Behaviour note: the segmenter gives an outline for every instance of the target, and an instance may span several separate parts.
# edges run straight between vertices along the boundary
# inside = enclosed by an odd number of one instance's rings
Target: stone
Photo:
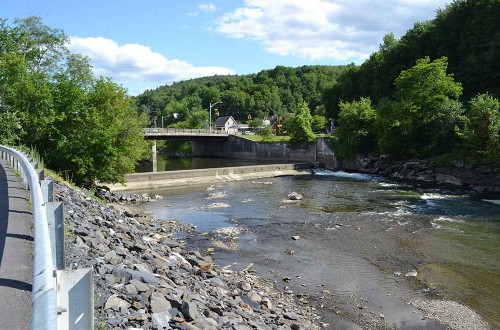
[[[134,295],[138,294],[138,292],[136,288],[133,284],[127,284],[129,285],[125,285],[125,291],[127,295]]]
[[[413,270],[405,274],[406,277],[416,277],[418,276],[418,272],[415,270]]]
[[[138,280],[134,279],[133,278],[130,282],[130,284],[134,286],[138,292],[145,292],[149,290],[149,286],[146,284]]]
[[[153,323],[154,326],[158,329],[162,329],[166,330],[168,329],[172,329],[169,324],[170,319],[170,315],[166,312],[162,312],[164,313],[153,313],[152,317]]]
[[[209,279],[205,282],[207,282],[217,287],[223,288],[227,288],[227,286],[220,278],[216,277]]]
[[[250,291],[251,289],[251,285],[247,282],[246,282],[241,285],[241,289],[245,291]]]
[[[158,292],[154,292],[153,294],[152,292],[150,299],[151,309],[154,313],[158,313],[167,312],[172,308],[171,304],[167,300],[162,294]]]
[[[198,307],[196,303],[192,301],[184,301],[181,306],[180,310],[184,316],[185,316],[188,321],[192,321],[200,317],[200,315],[198,311]]]
[[[262,299],[262,298],[259,294],[255,293],[253,293],[250,297],[251,300],[255,302],[260,303]]]
[[[291,200],[299,200],[303,199],[303,196],[300,194],[296,192],[290,192],[292,193],[288,194],[288,198]]]
[[[285,319],[292,320],[297,320],[299,319],[299,315],[293,312],[285,312],[282,314]]]
[[[129,308],[131,305],[126,301],[118,297],[118,295],[114,294],[115,295],[111,295],[107,300],[105,304],[104,309],[112,309],[117,310],[121,308]]]
[[[299,240],[300,238],[300,236],[296,235],[291,237],[293,238],[291,239],[295,240]]]
[[[145,272],[136,271],[131,269],[124,268],[123,266],[117,266],[113,268],[112,274],[116,277],[120,277],[125,278],[125,281],[130,281],[131,279],[135,279],[146,282],[146,283],[150,284],[155,287],[158,287],[158,279],[153,275],[149,273]]]

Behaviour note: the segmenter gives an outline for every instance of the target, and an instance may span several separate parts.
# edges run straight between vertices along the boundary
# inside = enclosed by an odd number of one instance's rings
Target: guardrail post
[[[47,219],[49,228],[49,232],[51,240],[52,252],[52,257],[57,270],[61,270],[65,269],[65,262],[64,239],[64,207],[62,202],[47,202],[46,205]]]
[[[36,172],[38,176],[38,180],[40,181],[45,179],[45,173],[44,169],[39,169],[41,170],[36,170]]]
[[[58,330],[83,330],[94,329],[94,305],[93,307],[94,299],[93,276],[92,268],[82,268],[84,269],[66,270],[57,270],[58,286],[57,284],[58,292],[59,309],[58,316]]]
[[[46,203],[49,202],[53,202],[53,181],[51,180],[42,180],[40,183],[44,202]]]

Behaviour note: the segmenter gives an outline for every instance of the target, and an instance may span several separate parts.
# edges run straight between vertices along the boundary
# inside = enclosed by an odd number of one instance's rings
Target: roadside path
[[[13,171],[4,160],[0,158],[0,304],[0,329],[29,329],[31,325],[31,300],[33,265],[33,236],[32,225],[33,217],[28,198],[28,193],[21,178],[15,175]]]

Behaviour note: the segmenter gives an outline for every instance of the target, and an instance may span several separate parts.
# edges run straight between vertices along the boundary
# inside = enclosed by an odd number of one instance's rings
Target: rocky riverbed
[[[255,329],[319,329],[328,325],[321,323],[313,308],[298,305],[292,291],[280,291],[270,282],[263,281],[253,273],[251,265],[240,271],[217,267],[210,256],[213,250],[201,251],[187,249],[183,237],[192,232],[196,228],[173,221],[166,221],[139,214],[122,206],[116,207],[98,202],[86,193],[55,182],[54,192],[57,200],[64,202],[66,227],[66,268],[92,267],[94,272],[96,329],[232,329],[236,330]]]

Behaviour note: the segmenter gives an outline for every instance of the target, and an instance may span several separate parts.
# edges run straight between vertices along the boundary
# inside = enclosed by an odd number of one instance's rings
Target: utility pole
[[[223,102],[220,101],[216,101],[218,102],[212,103],[214,104],[210,103],[209,108],[209,131],[211,134],[212,130],[212,108],[216,105]]]

